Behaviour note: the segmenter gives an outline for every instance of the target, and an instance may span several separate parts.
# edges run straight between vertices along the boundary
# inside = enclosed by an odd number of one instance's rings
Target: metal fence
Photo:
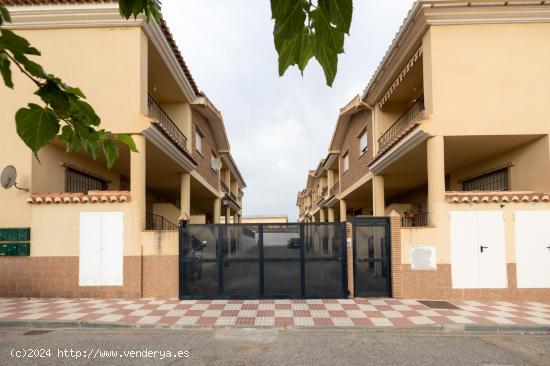
[[[409,126],[420,113],[422,111],[425,109],[424,104],[424,97],[422,94],[396,121],[378,140],[379,150],[383,150],[402,130]]]
[[[171,222],[164,217],[150,212],[146,212],[146,230],[178,230],[178,225]]]
[[[291,223],[287,224],[244,224],[180,225],[180,298],[208,299],[221,298],[346,298],[347,294],[346,232],[344,223]]]

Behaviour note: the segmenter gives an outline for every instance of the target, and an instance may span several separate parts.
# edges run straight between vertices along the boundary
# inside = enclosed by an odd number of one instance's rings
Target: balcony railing
[[[226,183],[222,180],[221,183],[222,191],[225,193],[229,193],[229,189]]]
[[[403,216],[401,220],[402,222],[402,227],[427,227],[429,222],[429,219],[428,212],[420,212],[414,214],[410,216]]]
[[[164,217],[147,211],[146,216],[146,230],[177,230],[179,226],[171,222]]]
[[[159,104],[151,95],[148,95],[148,107],[150,116],[155,119],[168,134],[179,144],[184,148],[188,147],[187,146],[187,139],[185,136],[177,126],[167,114]]]
[[[336,195],[338,193],[339,189],[339,181],[337,182],[331,187],[330,191],[330,195]]]
[[[378,140],[379,150],[383,150],[400,132],[410,125],[414,120],[424,109],[424,97],[423,95],[418,98],[415,101]]]

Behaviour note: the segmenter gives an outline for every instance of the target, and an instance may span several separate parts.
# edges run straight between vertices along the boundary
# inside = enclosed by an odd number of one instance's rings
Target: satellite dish
[[[8,189],[15,185],[16,180],[17,176],[17,172],[14,166],[10,165],[4,168],[1,174],[0,181],[1,185],[4,189]]]
[[[0,177],[0,184],[4,189],[8,189],[14,186],[18,189],[23,190],[28,192],[30,190],[22,188],[21,188],[17,186],[16,180],[17,176],[17,172],[14,166],[10,165],[7,165],[3,170]]]
[[[218,158],[213,158],[212,161],[212,169],[214,169],[216,171],[220,171],[222,167],[222,163],[220,159]]]

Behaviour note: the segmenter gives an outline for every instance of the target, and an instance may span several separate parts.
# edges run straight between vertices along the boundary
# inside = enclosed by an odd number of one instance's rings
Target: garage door
[[[516,211],[515,216],[516,259],[517,284],[518,288],[550,288],[550,211]]]
[[[507,288],[507,283],[504,228],[504,218],[502,212],[498,211],[456,211],[450,213],[451,257],[452,288]]]

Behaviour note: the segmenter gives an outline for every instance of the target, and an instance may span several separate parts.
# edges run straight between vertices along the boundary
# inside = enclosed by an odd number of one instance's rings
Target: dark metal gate
[[[353,234],[354,272],[355,296],[362,297],[391,297],[391,261],[390,238],[390,228],[389,219],[384,217],[359,217],[353,219]]]
[[[180,299],[253,298],[344,298],[348,295],[347,283],[346,236],[345,223],[290,223],[288,224],[234,224],[190,225],[180,226]]]

